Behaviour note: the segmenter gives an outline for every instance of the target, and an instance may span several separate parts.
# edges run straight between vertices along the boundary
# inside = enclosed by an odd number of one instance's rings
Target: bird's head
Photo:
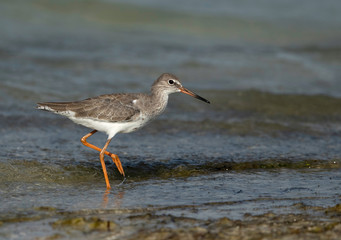
[[[164,73],[153,83],[152,88],[152,92],[159,92],[161,91],[167,94],[175,93],[177,92],[181,92],[203,101],[207,103],[210,103],[207,99],[203,98],[195,93],[183,87],[181,83],[178,78],[174,75],[169,73]]]

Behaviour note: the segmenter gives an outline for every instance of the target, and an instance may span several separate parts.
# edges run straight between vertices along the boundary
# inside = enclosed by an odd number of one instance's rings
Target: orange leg
[[[103,148],[100,153],[100,159],[103,170],[104,175],[107,188],[108,189],[110,189],[111,188],[109,182],[107,173],[105,164],[104,160],[104,156],[106,149],[108,146],[111,140],[112,139],[108,139],[105,144]]]
[[[107,151],[106,151],[103,153],[111,157],[113,161],[117,167],[120,173],[124,176],[125,176],[125,174],[119,158],[116,154],[111,153]],[[86,139],[91,136],[95,133],[97,132],[97,130],[93,130],[93,131],[81,138],[81,142],[86,146],[91,148],[100,152],[102,151],[102,149],[87,142]]]

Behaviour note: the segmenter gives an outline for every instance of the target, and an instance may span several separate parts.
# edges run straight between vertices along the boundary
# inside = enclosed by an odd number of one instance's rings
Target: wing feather
[[[52,102],[38,103],[38,109],[47,110],[52,112],[70,117],[72,115],[75,117],[109,121],[112,122],[127,122],[136,120],[140,115],[140,110],[133,104],[133,100],[138,99],[139,94],[109,94],[105,95],[101,95],[96,97],[86,99],[81,101],[71,102]]]

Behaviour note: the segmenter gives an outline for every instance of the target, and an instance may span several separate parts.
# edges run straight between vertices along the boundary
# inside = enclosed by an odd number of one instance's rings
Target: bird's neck
[[[150,100],[151,106],[151,107],[153,110],[153,115],[156,115],[154,116],[161,114],[165,109],[167,105],[168,101],[168,93],[167,93],[163,91],[152,91],[150,95],[151,101]]]

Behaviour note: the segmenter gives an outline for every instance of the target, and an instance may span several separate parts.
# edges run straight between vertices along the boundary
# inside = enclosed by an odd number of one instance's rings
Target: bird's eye
[[[171,79],[167,82],[169,82],[169,84],[173,85],[174,84],[174,80]]]

